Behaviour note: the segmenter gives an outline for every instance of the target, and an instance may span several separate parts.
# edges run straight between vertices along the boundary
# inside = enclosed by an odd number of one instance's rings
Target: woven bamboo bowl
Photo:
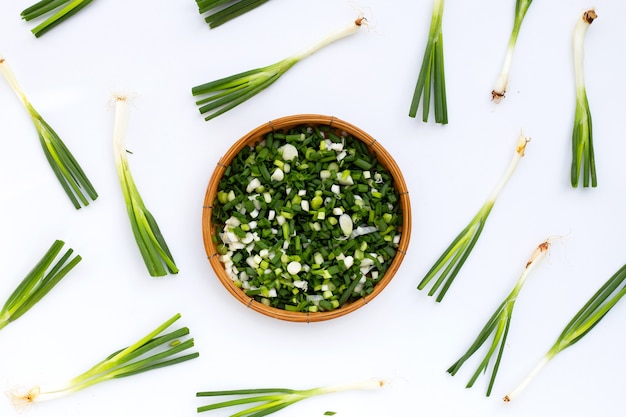
[[[343,316],[360,308],[376,297],[389,283],[399,268],[408,247],[411,229],[411,212],[408,191],[402,173],[391,155],[371,136],[357,127],[336,117],[314,114],[302,114],[280,118],[259,126],[238,140],[219,161],[212,175],[206,191],[202,215],[202,231],[205,249],[210,263],[218,278],[230,294],[242,303],[252,309],[267,316],[287,321],[298,322],[314,322],[327,320]],[[227,274],[218,254],[213,238],[220,226],[212,223],[213,205],[216,198],[220,181],[226,169],[238,153],[247,146],[252,146],[263,140],[265,135],[274,131],[281,131],[296,127],[303,124],[316,125],[324,125],[343,130],[366,144],[371,154],[376,156],[381,165],[393,176],[396,189],[400,197],[400,206],[403,217],[400,242],[395,257],[384,275],[375,286],[371,294],[331,311],[311,312],[294,312],[268,306],[245,294],[243,290],[237,287]]]

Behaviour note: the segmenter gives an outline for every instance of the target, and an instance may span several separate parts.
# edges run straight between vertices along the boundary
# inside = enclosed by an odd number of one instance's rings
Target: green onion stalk
[[[49,16],[30,31],[37,37],[39,37],[77,13],[94,0],[41,0],[21,12],[21,17],[27,22],[47,14]]]
[[[205,21],[209,24],[209,27],[213,29],[239,16],[256,8],[269,1],[270,0],[196,0],[200,15],[201,14],[210,13],[205,17]]]
[[[72,269],[83,259],[78,255],[71,258],[74,251],[70,248],[63,254],[51,268],[50,267],[59,254],[65,243],[60,240],[56,240],[42,258],[21,282],[9,297],[0,311],[0,330],[12,322],[16,320],[29,310],[56,286],[67,274]]]
[[[515,153],[504,175],[486,202],[470,222],[451,243],[427,273],[418,285],[418,290],[422,290],[434,279],[436,280],[427,295],[432,296],[439,290],[436,301],[440,302],[443,298],[473,249],[481,234],[490,213],[499,195],[513,173],[524,154],[529,139],[520,134],[517,141]]]
[[[624,265],[610,278],[604,284],[575,315],[565,327],[555,342],[545,355],[540,362],[522,382],[519,386],[512,391],[502,399],[506,402],[510,402],[519,395],[547,363],[548,363],[563,350],[571,346],[587,335],[590,330],[596,326],[626,293],[626,265]]]
[[[532,0],[516,0],[514,23],[510,37],[501,71],[494,88],[492,91],[492,99],[495,103],[499,103],[504,98],[509,78],[515,48],[521,26]]]
[[[0,71],[7,81],[26,109],[37,131],[45,156],[67,195],[76,209],[89,205],[89,199],[93,200],[97,199],[98,195],[85,173],[69,150],[58,135],[35,109],[26,96],[12,70],[5,59],[0,56]]]
[[[269,87],[294,65],[325,46],[355,33],[363,26],[365,19],[360,17],[353,22],[331,33],[316,43],[298,53],[271,65],[250,70],[197,86],[192,88],[192,96],[201,98],[195,102],[201,114],[209,113],[205,118],[206,122],[234,108]]]
[[[178,273],[178,269],[156,221],[145,205],[137,188],[130,170],[125,147],[125,139],[128,122],[128,97],[121,95],[115,95],[114,155],[116,167],[133,234],[146,266],[151,276],[165,276],[168,272],[174,274]]]
[[[465,387],[471,388],[477,379],[481,374],[486,372],[493,355],[497,352],[486,394],[486,397],[490,395],[498,372],[507,338],[515,302],[522,287],[531,271],[547,253],[549,248],[549,242],[546,240],[537,247],[528,261],[522,273],[513,289],[492,315],[466,353],[449,368],[447,372],[454,376],[466,361],[491,338],[491,343],[483,359]]]
[[[415,118],[420,100],[423,93],[422,111],[422,120],[427,123],[430,109],[430,102],[431,88],[433,93],[435,119],[437,123],[444,124],[448,124],[444,64],[444,60],[442,26],[442,18],[444,6],[444,0],[435,0],[429,32],[427,44],[409,112],[409,116]]]
[[[572,149],[571,184],[573,187],[577,187],[582,172],[583,186],[586,187],[591,186],[596,188],[597,184],[595,162],[592,136],[592,119],[587,96],[584,78],[584,38],[588,28],[597,17],[597,15],[594,10],[587,10],[577,22],[574,30],[573,43],[575,77],[576,99],[575,118],[572,136]]]
[[[377,389],[383,386],[385,382],[377,379],[373,379],[356,383],[341,385],[335,385],[302,390],[279,388],[245,389],[239,390],[213,391],[197,392],[196,397],[237,396],[240,398],[215,403],[199,407],[198,406],[197,413],[229,407],[237,406],[252,405],[230,416],[233,417],[259,417],[268,415],[285,408],[295,403],[305,399],[325,394],[351,390],[362,390]]]
[[[38,386],[31,389],[25,394],[12,393],[13,404],[19,406],[25,404],[55,399],[66,396],[99,383],[117,378],[121,378],[172,365],[193,359],[199,356],[198,352],[180,354],[194,346],[193,338],[184,339],[189,333],[189,329],[185,327],[163,334],[162,333],[182,316],[176,314],[151,332],[133,344],[113,353],[85,372],[64,383]]]

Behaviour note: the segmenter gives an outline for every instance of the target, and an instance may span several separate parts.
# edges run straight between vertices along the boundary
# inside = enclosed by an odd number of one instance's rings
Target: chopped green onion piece
[[[418,290],[423,290],[435,277],[436,279],[428,295],[432,296],[441,288],[436,300],[438,303],[442,300],[453,281],[465,262],[479,238],[484,226],[493,207],[500,193],[515,170],[519,162],[524,155],[525,148],[529,140],[520,133],[517,142],[515,153],[504,175],[486,202],[466,227],[461,231],[427,273],[418,286]]]
[[[270,0],[196,0],[200,15],[201,14],[210,13],[205,17],[205,21],[209,24],[210,28],[215,28],[265,3]]]
[[[164,276],[169,272],[174,274],[179,272],[167,245],[154,218],[145,205],[137,188],[130,170],[125,147],[125,139],[128,120],[128,97],[121,95],[114,96],[115,102],[114,151],[115,162],[133,234],[146,266],[151,276]]]
[[[575,118],[572,136],[572,149],[571,182],[572,187],[577,187],[582,173],[583,186],[597,187],[596,171],[593,144],[592,119],[587,96],[584,78],[584,37],[587,30],[597,16],[594,10],[587,10],[577,21],[574,32],[573,41],[576,97]]]
[[[11,322],[19,318],[39,301],[75,266],[83,259],[78,255],[71,259],[70,258],[73,252],[71,248],[67,250],[63,256],[50,268],[53,262],[62,249],[64,242],[60,240],[56,240],[43,257],[21,282],[7,300],[0,311],[0,330]]]
[[[91,183],[80,166],[59,136],[35,109],[26,96],[18,82],[11,68],[4,58],[0,56],[0,71],[22,103],[28,112],[37,131],[43,151],[57,178],[76,209],[89,205],[88,197],[95,201],[98,195]]]
[[[37,37],[41,36],[70,17],[77,13],[94,0],[41,0],[21,12],[22,19],[29,21],[46,14],[50,14],[44,21],[30,31]]]

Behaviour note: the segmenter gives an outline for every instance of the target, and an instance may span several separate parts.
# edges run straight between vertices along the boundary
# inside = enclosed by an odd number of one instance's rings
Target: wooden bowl
[[[219,161],[212,175],[206,191],[202,215],[202,231],[205,249],[210,263],[218,278],[231,295],[250,308],[265,315],[278,319],[295,322],[314,322],[327,320],[343,316],[360,308],[376,297],[389,283],[397,271],[406,253],[410,238],[411,226],[411,211],[407,187],[401,172],[395,161],[383,147],[372,137],[361,129],[335,117],[315,114],[301,114],[276,119],[255,128],[236,142]],[[307,312],[294,312],[268,306],[245,294],[228,275],[220,259],[213,239],[218,228],[212,221],[213,207],[217,194],[220,181],[226,169],[234,158],[244,147],[254,145],[262,140],[268,133],[287,130],[304,124],[328,126],[342,130],[366,144],[371,154],[375,155],[380,164],[393,176],[395,187],[399,194],[402,217],[401,236],[395,257],[384,275],[374,287],[372,293],[355,301],[349,302],[338,308],[331,311]]]

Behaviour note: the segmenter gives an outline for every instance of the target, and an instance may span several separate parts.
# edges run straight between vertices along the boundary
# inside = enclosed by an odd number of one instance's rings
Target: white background
[[[277,386],[304,388],[381,377],[393,383],[375,392],[347,392],[304,401],[276,415],[308,417],[335,410],[338,416],[444,416],[621,415],[623,408],[626,338],[623,327],[626,305],[619,304],[587,337],[555,358],[516,401],[505,405],[500,399],[533,368],[580,306],[626,261],[623,238],[626,232],[624,142],[626,3],[616,0],[593,3],[577,0],[536,1],[532,4],[521,30],[506,98],[499,106],[489,101],[512,28],[514,0],[447,1],[443,24],[450,125],[442,126],[407,117],[429,27],[433,2],[275,0],[219,28],[210,31],[192,1],[97,1],[38,40],[18,14],[32,2],[17,0],[0,5],[0,49],[35,107],[62,137],[101,194],[96,202],[76,212],[47,165],[28,115],[5,82],[0,82],[0,271],[0,297],[3,301],[55,240],[62,239],[84,259],[40,304],[0,332],[0,388],[5,391],[68,379],[180,312],[179,326],[189,326],[201,356],[191,362],[95,386],[71,396],[21,410],[27,416],[194,416],[196,407],[207,403],[194,395],[203,390]],[[319,113],[337,116],[369,132],[392,154],[406,177],[412,204],[413,232],[406,260],[388,287],[373,302],[346,317],[315,324],[284,323],[247,309],[227,293],[208,264],[201,236],[201,214],[205,189],[217,161],[236,139],[268,120],[299,113]],[[134,92],[127,143],[131,168],[145,203],[155,216],[181,270],[178,275],[152,279],[146,271],[130,229],[112,156],[113,110],[107,106],[112,92]],[[371,27],[324,49],[294,67],[265,92],[213,121],[204,122],[189,91],[196,85],[283,59],[354,19],[362,11]],[[444,372],[465,350],[517,279],[534,248],[548,236],[557,236],[549,255],[531,275],[518,300],[493,396],[484,397],[489,375],[481,377],[472,389],[464,389],[481,355],[468,362],[454,378]],[[510,161],[520,129],[532,139],[521,163],[496,204],[477,246],[441,304],[415,288],[429,267],[485,201]],[[583,9],[596,6],[599,17],[587,32],[585,61],[587,88],[593,119],[598,182],[597,189],[572,189],[568,182],[574,103],[572,30]],[[0,416],[18,416],[7,397],[1,397]],[[206,415],[231,415],[226,410]]]

